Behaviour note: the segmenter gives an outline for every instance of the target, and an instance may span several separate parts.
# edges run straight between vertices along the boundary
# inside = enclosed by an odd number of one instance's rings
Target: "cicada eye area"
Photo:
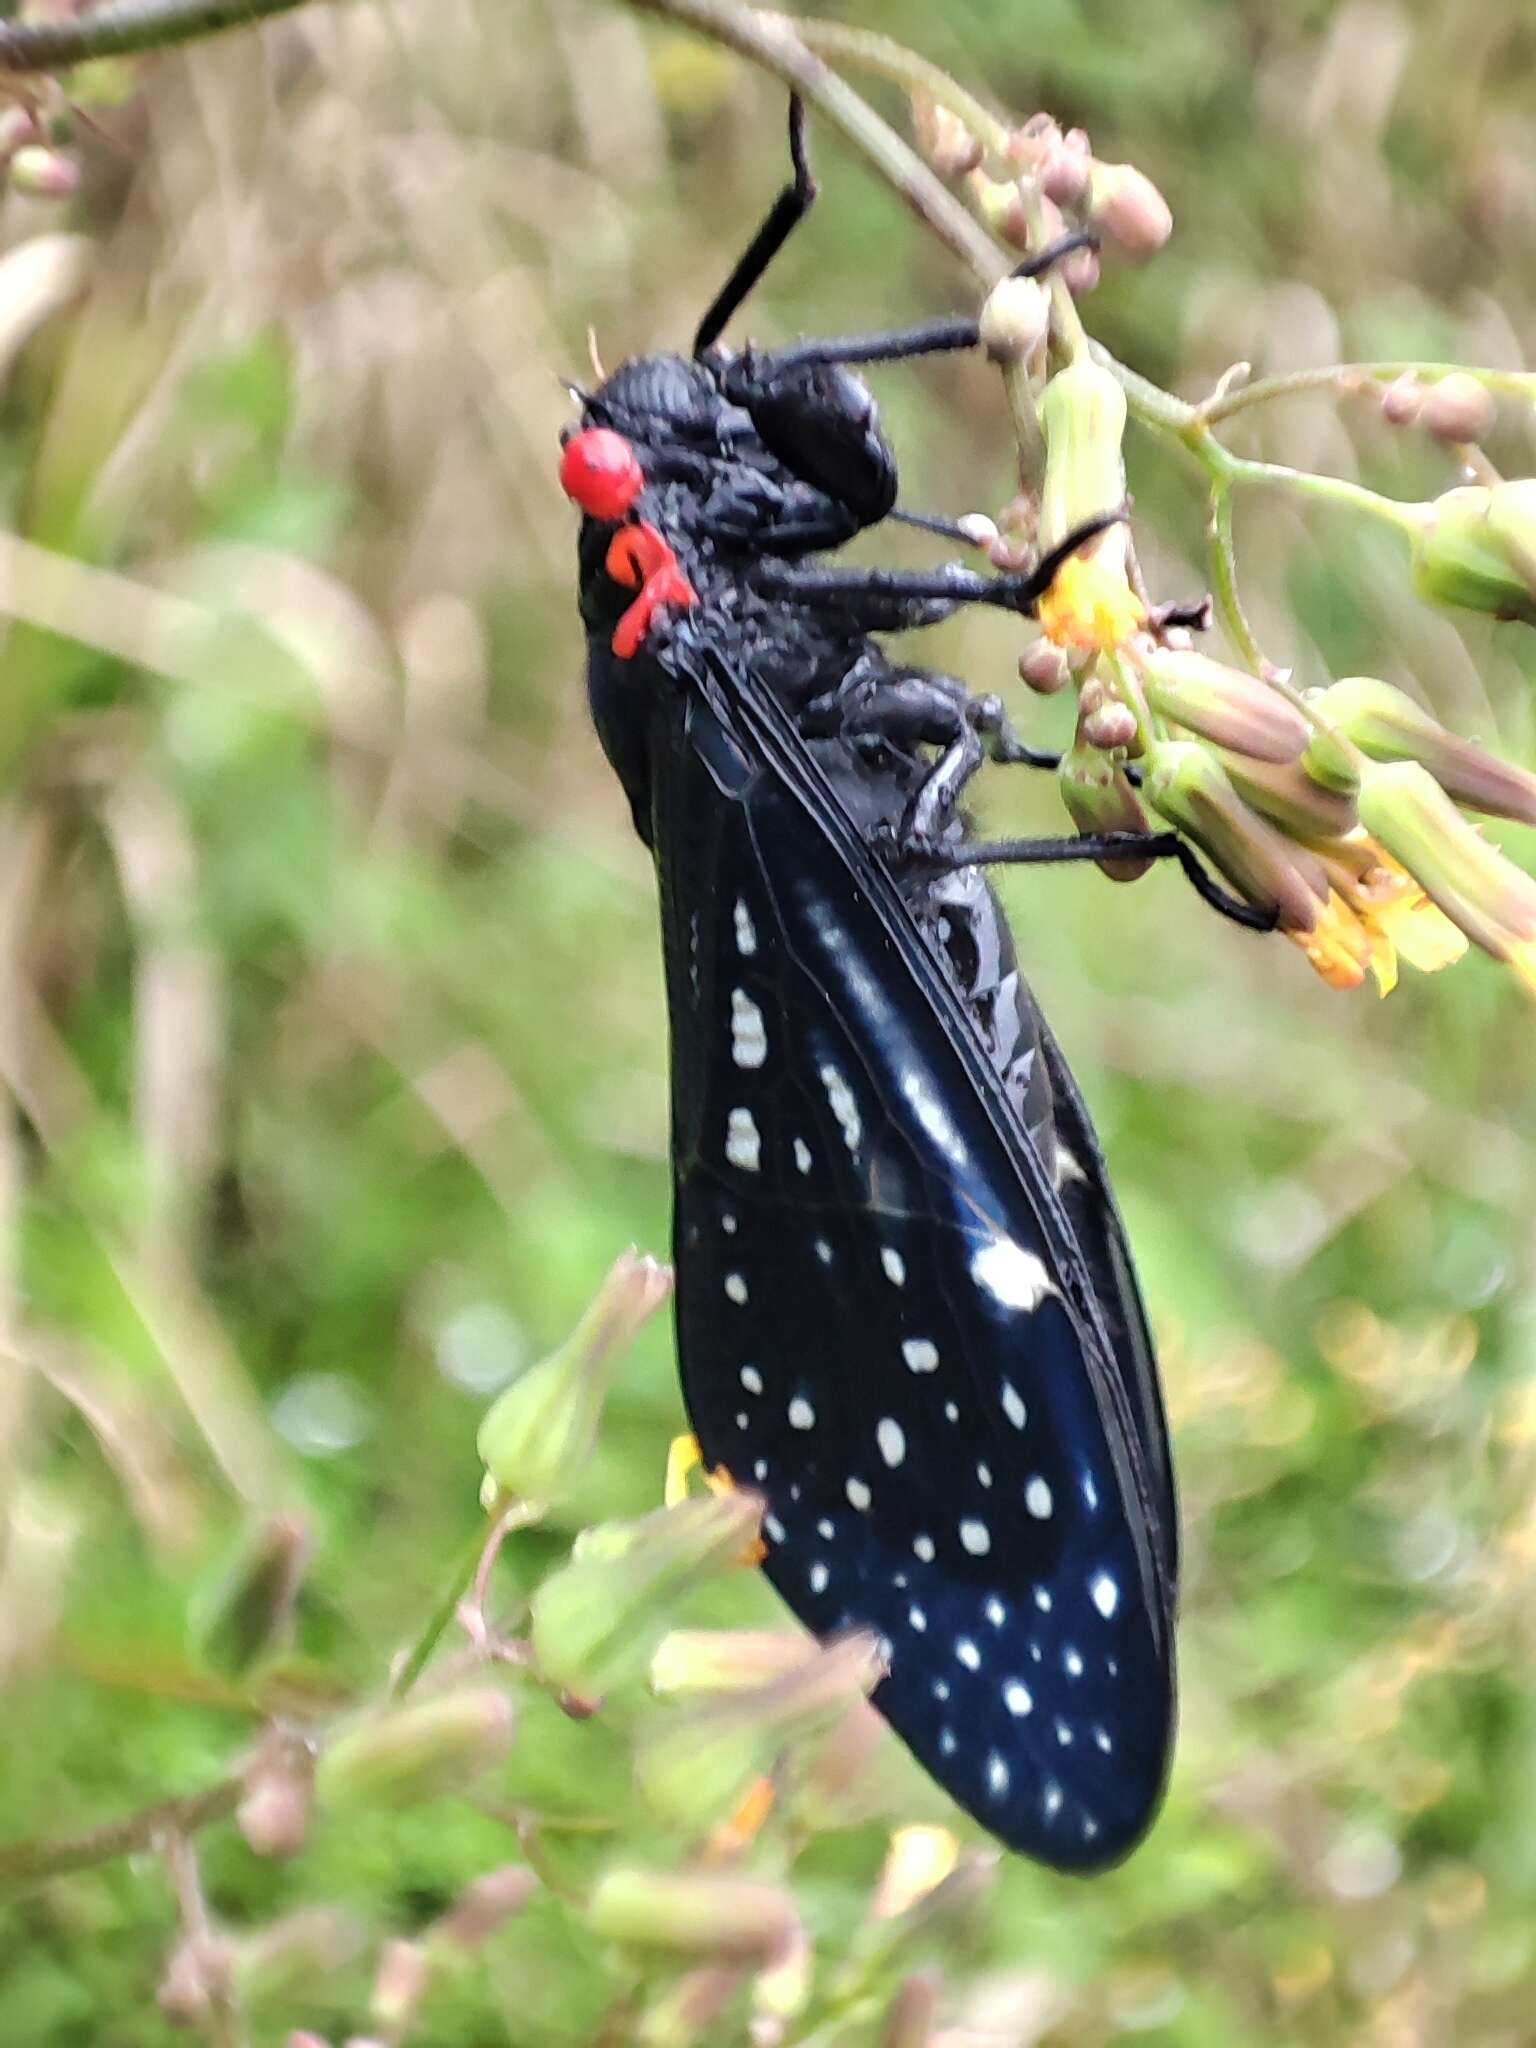
[[[593,518],[616,522],[627,514],[644,488],[644,475],[633,447],[623,436],[609,428],[595,427],[576,432],[565,444],[560,463],[560,483],[566,494]]]

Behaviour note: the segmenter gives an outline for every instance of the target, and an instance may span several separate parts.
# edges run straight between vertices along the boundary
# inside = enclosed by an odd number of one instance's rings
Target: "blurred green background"
[[[218,1776],[259,1717],[188,1650],[187,1606],[259,1506],[297,1508],[315,1541],[285,1702],[318,1712],[377,1689],[477,1525],[475,1423],[494,1388],[564,1333],[621,1247],[667,1243],[664,1019],[652,881],[585,717],[570,513],[553,475],[568,376],[645,348],[680,345],[782,176],[782,91],[710,48],[641,26],[616,0],[439,0],[439,5],[324,8],[125,74],[80,141],[86,187],[68,214],[12,195],[0,216],[0,609],[6,616],[0,722],[0,1842],[81,1829]],[[1011,1863],[945,1950],[940,2041],[969,2044],[1525,2043],[1536,1998],[1536,1377],[1532,1377],[1536,1035],[1516,987],[1482,958],[1380,1001],[1328,994],[1292,948],[1220,925],[1174,875],[1116,888],[1092,870],[1006,880],[1021,956],[1097,1115],[1161,1335],[1185,1504],[1184,1729],[1167,1812],[1128,1866],[1088,1885]],[[1517,365],[1536,311],[1536,27],[1521,0],[1312,0],[860,0],[830,13],[897,33],[1021,116],[1043,105],[1161,183],[1178,221],[1171,248],[1139,273],[1114,264],[1085,310],[1095,334],[1148,375],[1195,394],[1238,357],[1262,372],[1373,354]],[[306,1908],[314,1952],[256,1986],[250,2038],[363,2034],[378,1941],[422,1926],[478,1872],[519,1857],[506,1809],[623,1772],[609,1732],[529,1709],[500,1798],[320,1825],[292,1864],[259,1861],[227,1824],[202,1841],[211,1907],[239,1942]],[[1363,669],[1414,688],[1452,725],[1532,761],[1531,634],[1428,616],[1389,545],[1344,514],[1244,500],[1239,561],[1259,637],[1307,683]],[[154,2001],[176,1920],[162,1864],[143,1854],[0,1901],[0,2040],[19,2048],[148,2048],[180,2037]],[[824,202],[751,308],[758,336],[902,323],[965,305],[966,280],[833,136],[817,137]],[[628,1980],[548,1892],[430,1995],[408,2040],[425,2048],[626,2042]],[[955,514],[1009,495],[995,378],[963,361],[878,375],[910,502]],[[577,1500],[515,1548],[507,1579],[531,1578],[584,1522],[653,1506],[680,1411],[665,1327],[641,1338]],[[1233,444],[1417,498],[1453,481],[1445,455],[1352,402],[1317,397],[1252,415]],[[1203,589],[1200,495],[1185,471],[1134,435],[1130,459],[1145,560],[1161,596]],[[856,1924],[886,1841],[874,1825],[812,1844],[795,1876],[827,1972]],[[1006,621],[968,619],[911,650],[996,688],[1018,651]],[[1051,787],[996,771],[983,794],[996,828],[1062,830]],[[772,1621],[768,1594],[743,1577],[714,1597],[715,1621]],[[1530,425],[1506,414],[1492,452],[1511,474],[1531,469]],[[1019,706],[1041,743],[1066,737],[1062,705]],[[620,1845],[655,1862],[677,1853],[661,1830]],[[7,534],[87,565],[73,579]]]

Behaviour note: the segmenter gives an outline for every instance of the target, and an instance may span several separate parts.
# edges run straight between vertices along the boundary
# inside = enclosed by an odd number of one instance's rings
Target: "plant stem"
[[[1238,589],[1232,525],[1231,485],[1224,480],[1213,483],[1209,500],[1207,526],[1208,557],[1215,598],[1228,632],[1244,659],[1256,674],[1263,675],[1269,668],[1247,618]]]
[[[1536,403],[1536,372],[1491,369],[1436,362],[1400,360],[1333,365],[1296,371],[1264,379],[1224,392],[1190,409],[1196,419],[1208,426],[1273,400],[1330,388],[1344,391],[1377,382],[1389,382],[1402,375],[1415,375],[1432,382],[1454,372],[1471,377],[1491,391]]]
[[[295,9],[306,0],[108,0],[108,4],[75,18],[0,22],[0,72],[19,74],[59,70],[93,59],[124,56],[189,42]]]
[[[243,1779],[238,1771],[230,1773],[199,1794],[164,1800],[80,1834],[56,1840],[25,1841],[0,1847],[0,1892],[25,1888],[142,1850],[167,1837],[186,1835],[230,1816],[239,1803]]]
[[[732,0],[627,0],[636,11],[685,24],[746,57],[784,81],[829,120],[985,286],[1004,274],[1006,262],[987,234],[906,142],[809,47],[799,30],[816,26],[734,4]]]
[[[473,1582],[487,1545],[484,1527],[478,1527],[455,1564],[439,1600],[389,1684],[388,1697],[397,1700],[409,1692],[425,1668],[443,1635],[453,1622],[465,1594]]]

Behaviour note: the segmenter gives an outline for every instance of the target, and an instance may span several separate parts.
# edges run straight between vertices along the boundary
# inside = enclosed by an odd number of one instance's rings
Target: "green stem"
[[[1225,446],[1201,431],[1183,437],[1205,467],[1214,485],[1253,485],[1284,489],[1297,496],[1343,506],[1393,528],[1399,535],[1410,537],[1420,526],[1425,508],[1419,504],[1392,499],[1348,479],[1294,469],[1287,466],[1235,456]]]
[[[146,1849],[167,1836],[184,1836],[229,1816],[238,1805],[242,1790],[241,1774],[232,1773],[200,1793],[187,1798],[164,1800],[74,1837],[0,1845],[0,1893],[25,1888]]]
[[[1328,389],[1348,390],[1372,383],[1387,383],[1402,375],[1415,375],[1432,382],[1455,372],[1472,378],[1491,391],[1536,403],[1536,372],[1502,370],[1426,361],[1399,360],[1340,364],[1302,370],[1264,379],[1220,394],[1190,409],[1197,420],[1209,426],[1276,399]]]
[[[953,114],[992,156],[1005,156],[1010,133],[1009,127],[940,67],[882,33],[831,22],[778,15],[763,15],[758,18],[778,23],[822,57],[878,74],[913,95],[921,95]]]
[[[452,1623],[463,1599],[472,1584],[487,1542],[486,1531],[480,1526],[457,1559],[442,1594],[390,1683],[388,1697],[400,1699],[410,1691],[421,1675],[442,1637]]]
[[[108,4],[75,18],[0,22],[0,73],[20,74],[59,70],[94,59],[125,56],[189,42],[295,9],[306,0],[108,0]]]
[[[1232,523],[1232,496],[1230,484],[1224,480],[1212,484],[1209,502],[1207,526],[1208,557],[1215,599],[1229,635],[1255,674],[1264,675],[1269,667],[1256,640],[1242,604],[1238,586]]]

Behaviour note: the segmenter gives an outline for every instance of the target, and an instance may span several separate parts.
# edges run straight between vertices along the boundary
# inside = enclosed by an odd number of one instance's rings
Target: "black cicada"
[[[581,508],[580,567],[592,714],[658,872],[670,1015],[678,1335],[684,1396],[704,1459],[764,1497],[765,1569],[790,1608],[820,1637],[863,1626],[880,1638],[888,1669],[874,1702],[926,1769],[1005,1844],[1063,1869],[1086,1871],[1120,1858],[1148,1828],[1168,1772],[1173,1723],[1177,1534],[1169,1446],[1146,1319],[1098,1144],[1076,1085],[1018,970],[1003,910],[964,850],[957,796],[985,754],[1024,759],[996,704],[950,678],[890,662],[870,633],[939,618],[966,601],[1032,610],[1058,563],[1025,577],[837,571],[804,561],[893,513],[898,479],[870,394],[845,365],[976,344],[976,322],[956,320],[898,335],[726,353],[715,337],[812,196],[794,119],[796,176],[702,326],[694,354],[629,361],[584,400],[583,426],[566,437],[561,481]]]

